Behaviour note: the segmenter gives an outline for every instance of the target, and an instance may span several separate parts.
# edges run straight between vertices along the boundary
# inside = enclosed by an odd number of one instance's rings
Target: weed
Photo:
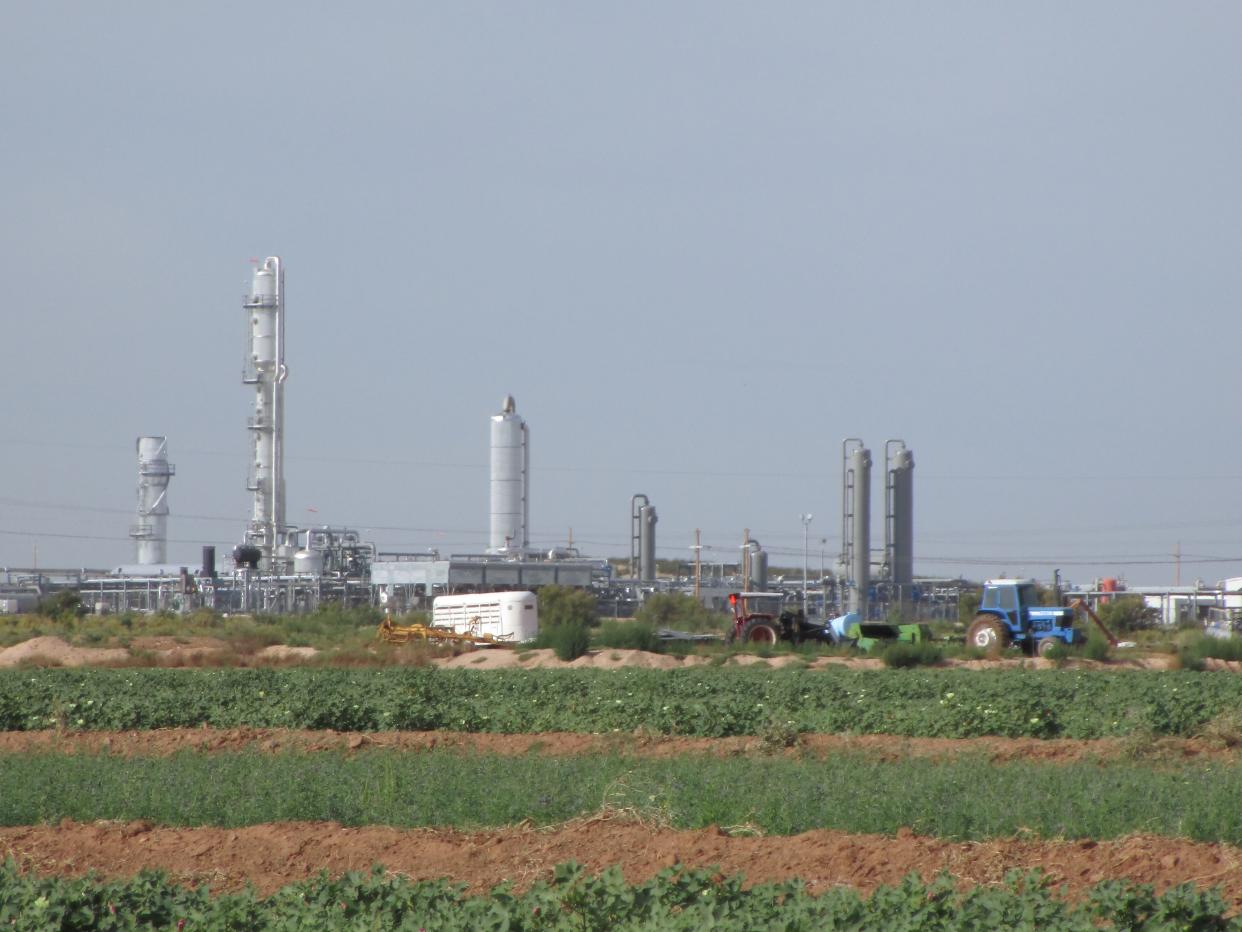
[[[1227,748],[1233,748],[1242,745],[1242,710],[1230,709],[1220,713],[1205,724],[1199,736],[1220,747]]]
[[[915,642],[895,641],[882,647],[877,654],[888,668],[907,668],[919,666],[935,666],[943,660],[943,651],[937,646],[928,642]]]

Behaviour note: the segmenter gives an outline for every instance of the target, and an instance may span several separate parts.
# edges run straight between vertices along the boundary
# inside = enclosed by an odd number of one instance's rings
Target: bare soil
[[[1110,878],[1126,878],[1162,889],[1184,882],[1221,887],[1235,910],[1242,906],[1242,849],[1222,844],[1202,844],[1153,836],[1134,836],[1114,841],[1032,841],[950,842],[899,831],[895,837],[814,831],[791,837],[737,836],[722,828],[676,831],[643,824],[619,812],[542,829],[521,826],[495,831],[400,830],[384,827],[347,828],[333,823],[277,823],[237,829],[155,827],[145,822],[44,825],[0,829],[0,854],[41,873],[78,876],[90,872],[109,878],[128,877],[145,868],[159,868],[181,883],[207,884],[215,891],[235,890],[252,883],[262,894],[326,870],[332,876],[382,863],[389,871],[416,879],[448,878],[482,892],[507,879],[520,888],[550,878],[554,865],[574,859],[593,872],[616,864],[633,883],[674,865],[717,869],[727,875],[743,873],[749,882],[802,878],[813,892],[847,884],[868,891],[918,871],[926,880],[945,870],[963,884],[998,884],[1009,869],[1041,868],[1073,893]]]
[[[626,734],[598,735],[566,733],[520,734],[482,734],[438,731],[345,733],[328,730],[265,729],[259,728],[215,729],[203,727],[141,731],[85,732],[63,731],[0,732],[0,753],[106,753],[131,756],[167,756],[183,751],[317,752],[381,749],[418,752],[437,748],[506,755],[545,754],[553,757],[594,753],[670,757],[699,754],[725,756],[772,754],[825,757],[840,753],[861,753],[885,760],[975,755],[992,762],[1033,761],[1056,763],[1127,758],[1173,762],[1198,759],[1231,759],[1242,756],[1242,747],[1229,747],[1204,739],[1095,739],[917,738],[883,735],[802,734],[792,747],[775,747],[758,737],[692,738]]]

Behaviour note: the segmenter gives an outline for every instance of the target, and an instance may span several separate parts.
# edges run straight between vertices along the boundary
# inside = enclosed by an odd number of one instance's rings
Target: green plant
[[[1108,660],[1111,652],[1111,645],[1102,632],[1094,629],[1088,634],[1087,641],[1081,647],[1082,656],[1089,660],[1100,662]]]
[[[940,647],[932,643],[924,641],[914,642],[894,641],[881,647],[877,655],[888,668],[906,668],[918,666],[933,666],[940,663],[944,656]]]
[[[1142,596],[1122,596],[1111,600],[1098,606],[1097,613],[1103,623],[1113,631],[1129,633],[1154,627],[1159,621],[1159,611],[1148,608]]]
[[[595,596],[584,590],[556,585],[548,585],[540,588],[538,594],[540,628],[545,629],[575,623],[590,627],[596,626],[599,622],[597,604]]]
[[[590,630],[583,621],[571,620],[557,625],[541,628],[533,643],[536,648],[552,648],[557,657],[563,661],[571,661],[587,653],[590,647]]]
[[[604,620],[596,636],[597,644],[601,647],[659,652],[662,648],[663,643],[652,625],[639,621]]]
[[[693,632],[723,630],[729,623],[728,615],[711,611],[690,595],[683,593],[657,593],[647,597],[635,619],[654,628],[673,628]]]

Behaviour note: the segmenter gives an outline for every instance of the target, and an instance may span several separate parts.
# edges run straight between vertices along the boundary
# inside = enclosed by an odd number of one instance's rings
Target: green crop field
[[[552,879],[520,894],[501,886],[487,895],[465,896],[460,886],[356,873],[291,885],[265,898],[250,892],[212,896],[205,887],[193,890],[173,884],[156,872],[122,882],[24,877],[9,864],[0,868],[0,926],[25,929],[120,930],[147,928],[234,930],[241,932],[270,929],[547,930],[645,929],[654,932],[699,932],[779,928],[783,930],[953,929],[957,930],[1038,929],[1042,932],[1091,932],[1102,929],[1242,929],[1219,896],[1184,886],[1157,896],[1147,887],[1116,881],[1102,883],[1076,902],[1067,900],[1036,874],[1012,873],[1003,887],[957,892],[947,876],[926,884],[914,876],[899,885],[882,887],[868,898],[841,887],[813,897],[796,881],[743,888],[741,877],[720,878],[707,871],[665,871],[648,882],[630,885],[615,870],[592,876],[569,863],[558,867]]]
[[[644,731],[658,734],[713,737],[764,734],[775,727],[793,731],[957,737],[981,736],[1093,738],[1131,734],[1192,736],[1224,711],[1242,708],[1242,678],[1230,674],[1054,671],[887,670],[759,670],[715,667],[690,670],[442,670],[433,668],[341,669],[238,669],[0,670],[0,729],[140,729],[196,726],[329,728],[339,730],[445,730],[511,733],[555,731],[595,733]]]
[[[496,827],[528,820],[543,826],[609,809],[630,811],[678,828],[745,825],[768,834],[795,834],[820,827],[858,833],[890,833],[905,825],[919,834],[950,839],[1004,838],[1021,832],[1046,838],[1114,838],[1138,832],[1242,845],[1242,763],[1175,764],[1159,767],[1131,762],[991,765],[981,757],[885,761],[854,753],[824,758],[686,756],[670,759],[599,755],[509,757],[436,750],[423,752],[217,753],[183,752],[171,757],[151,758],[80,754],[0,755],[0,825],[142,819],[169,825],[234,827],[280,821],[334,821],[349,825]]]

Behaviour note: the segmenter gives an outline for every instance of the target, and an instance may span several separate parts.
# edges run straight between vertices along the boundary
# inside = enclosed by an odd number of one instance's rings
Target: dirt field
[[[1074,740],[1070,739],[942,738],[912,738],[883,735],[801,735],[795,747],[772,748],[756,737],[704,738],[558,733],[506,735],[447,732],[378,732],[358,733],[258,728],[216,729],[200,728],[120,732],[74,732],[60,731],[0,732],[0,753],[56,752],[164,756],[183,751],[289,751],[306,752],[375,749],[414,751],[437,748],[510,755],[540,754],[564,756],[592,753],[617,753],[656,757],[674,757],[689,754],[738,755],[773,754],[826,756],[846,752],[864,753],[882,760],[974,754],[998,763],[1024,760],[1057,763],[1125,757],[1174,761],[1207,758],[1233,759],[1242,755],[1242,747],[1227,748],[1203,739],[1162,738],[1145,744],[1126,739]]]
[[[1113,842],[1039,842],[1015,840],[958,844],[899,832],[893,837],[815,831],[792,837],[733,837],[723,830],[673,831],[607,815],[546,829],[519,827],[497,831],[399,830],[383,827],[346,828],[330,823],[284,823],[231,830],[159,828],[144,822],[77,824],[0,829],[0,856],[15,858],[22,867],[44,873],[79,875],[92,871],[104,877],[127,877],[144,868],[160,868],[181,883],[208,884],[219,892],[252,884],[263,893],[326,870],[333,875],[382,863],[390,870],[417,879],[449,878],[481,892],[508,878],[521,888],[539,879],[549,879],[554,865],[573,859],[596,872],[616,863],[632,883],[675,864],[717,868],[725,874],[743,873],[750,882],[802,878],[813,892],[848,884],[867,891],[916,871],[928,878],[946,870],[963,884],[997,884],[1010,869],[1039,867],[1074,892],[1111,878],[1126,878],[1162,889],[1184,882],[1221,887],[1235,909],[1242,907],[1242,849],[1220,844],[1199,844],[1150,836],[1136,836]]]

